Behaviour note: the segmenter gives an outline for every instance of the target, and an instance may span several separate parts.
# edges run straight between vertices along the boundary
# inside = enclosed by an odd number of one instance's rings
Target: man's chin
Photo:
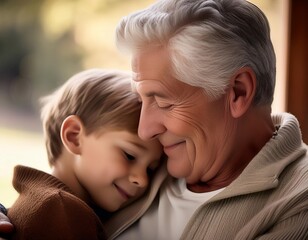
[[[178,169],[171,165],[167,164],[167,168],[168,172],[172,177],[180,179],[183,178],[185,178],[185,174],[179,169]]]

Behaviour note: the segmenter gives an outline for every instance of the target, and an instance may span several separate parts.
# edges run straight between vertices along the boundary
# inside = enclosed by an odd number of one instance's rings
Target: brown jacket
[[[83,201],[74,195],[66,185],[53,176],[38,170],[22,166],[16,166],[14,172],[13,185],[20,195],[19,196],[8,212],[8,216],[16,228],[11,239],[52,240],[65,240],[106,239],[100,220],[92,209]]]

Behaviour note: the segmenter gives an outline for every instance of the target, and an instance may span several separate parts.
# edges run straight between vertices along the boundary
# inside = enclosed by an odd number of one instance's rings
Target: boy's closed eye
[[[125,156],[127,160],[132,161],[136,159],[135,156],[132,155],[126,152],[124,152]]]

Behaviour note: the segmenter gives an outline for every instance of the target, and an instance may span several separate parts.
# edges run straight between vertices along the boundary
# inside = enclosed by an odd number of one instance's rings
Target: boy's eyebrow
[[[128,142],[134,145],[139,148],[144,149],[142,150],[147,150],[147,148],[143,145],[137,142],[130,140],[128,140]]]

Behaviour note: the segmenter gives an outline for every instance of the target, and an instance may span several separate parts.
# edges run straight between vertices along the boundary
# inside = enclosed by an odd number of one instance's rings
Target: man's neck
[[[229,140],[231,145],[230,150],[226,152],[223,157],[222,166],[216,175],[206,181],[202,181],[192,184],[187,184],[187,188],[191,191],[199,193],[214,191],[226,187],[234,181],[242,172],[250,162],[273,136],[276,130],[272,122],[270,111],[270,107],[259,107],[247,112],[244,117],[238,120],[234,134]]]

